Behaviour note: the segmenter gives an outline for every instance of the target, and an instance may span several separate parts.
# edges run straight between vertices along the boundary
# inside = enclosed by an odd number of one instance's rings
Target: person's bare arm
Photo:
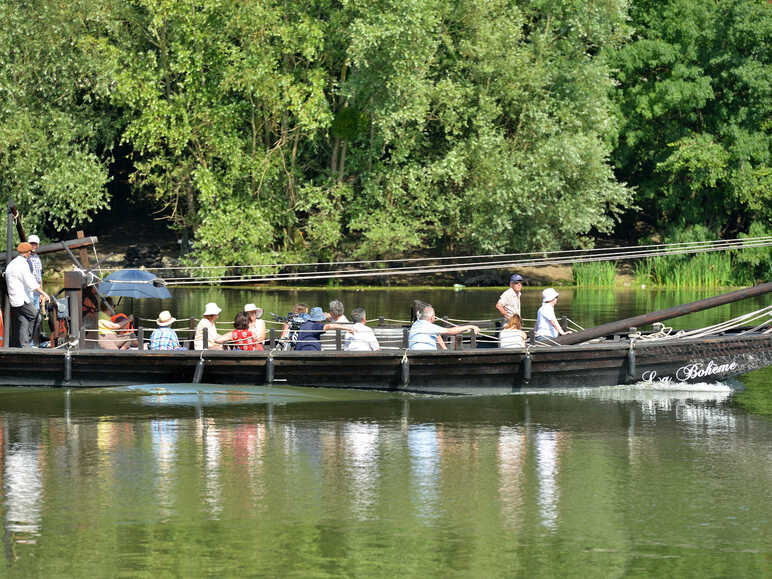
[[[500,299],[496,304],[496,309],[500,312],[502,316],[508,319],[509,319],[511,315],[506,309],[502,301]]]

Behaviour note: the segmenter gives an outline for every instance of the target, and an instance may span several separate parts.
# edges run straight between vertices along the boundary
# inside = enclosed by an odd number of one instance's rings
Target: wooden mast
[[[565,345],[576,344],[607,335],[625,333],[632,327],[638,328],[669,319],[730,303],[751,297],[763,295],[772,291],[772,282],[767,282],[762,284],[701,300],[604,324],[596,327],[552,338],[555,342]]]

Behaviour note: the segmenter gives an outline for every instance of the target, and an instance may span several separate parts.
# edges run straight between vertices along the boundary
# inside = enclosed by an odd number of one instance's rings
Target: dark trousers
[[[12,319],[16,320],[14,327],[15,331],[11,340],[11,347],[20,347],[29,345],[35,320],[37,316],[37,312],[31,303],[26,303],[19,307],[11,307]]]

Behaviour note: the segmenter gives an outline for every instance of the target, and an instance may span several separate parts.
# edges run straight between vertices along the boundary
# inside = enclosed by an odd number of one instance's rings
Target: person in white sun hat
[[[263,314],[263,309],[258,307],[253,303],[249,303],[244,306],[243,310],[246,314],[248,319],[248,327],[257,342],[256,350],[263,350],[263,341],[265,340],[266,330],[265,322],[261,319]]]
[[[547,288],[542,293],[542,306],[538,309],[535,330],[536,339],[545,340],[569,333],[562,329],[557,319],[554,309],[560,294],[553,288]]]
[[[197,324],[194,337],[194,350],[201,350],[205,349],[203,343],[203,337],[204,329],[207,329],[207,349],[222,350],[222,346],[215,341],[219,336],[215,322],[219,317],[222,310],[215,302],[210,302],[205,305],[205,310],[200,321]]]

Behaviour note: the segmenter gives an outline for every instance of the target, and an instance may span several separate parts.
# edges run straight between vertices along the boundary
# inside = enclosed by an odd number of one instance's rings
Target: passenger
[[[521,315],[521,303],[522,283],[524,279],[520,274],[513,274],[510,278],[509,289],[503,292],[496,304],[496,308],[508,321],[514,314]]]
[[[562,329],[558,321],[554,310],[559,294],[554,288],[549,288],[542,291],[543,302],[537,313],[537,319],[535,329],[536,341],[544,341],[568,333]]]
[[[204,329],[207,328],[207,349],[222,350],[222,345],[216,342],[219,336],[215,323],[218,318],[222,310],[216,303],[212,302],[206,304],[202,318],[197,324],[194,337],[194,350],[204,350],[203,337]]]
[[[418,315],[418,320],[413,323],[409,331],[408,342],[409,340],[409,349],[419,351],[424,350],[428,351],[440,349],[446,350],[447,348],[442,339],[441,335],[454,335],[468,331],[472,331],[475,335],[480,333],[480,327],[471,324],[456,326],[449,328],[444,327],[434,324],[435,318],[435,313],[434,309],[430,304],[426,304]]]
[[[176,331],[170,327],[176,320],[167,309],[159,313],[159,315],[156,321],[158,327],[151,334],[150,339],[149,350],[156,350],[165,351],[172,350],[184,350],[179,341]]]
[[[222,335],[217,338],[217,342],[221,344],[227,343],[231,344],[232,348],[237,350],[252,351],[263,349],[262,344],[258,344],[255,336],[249,328],[248,315],[243,311],[236,314],[234,321],[234,330]]]
[[[353,326],[333,323],[325,323],[326,317],[324,313],[320,307],[313,307],[310,311],[308,320],[301,325],[298,331],[297,341],[295,347],[295,351],[321,351],[321,343],[320,336],[321,332],[331,329],[339,329],[355,333],[357,331]]]
[[[132,347],[137,347],[138,343],[136,337],[129,329],[134,320],[133,315],[121,316],[120,321],[112,319],[111,314],[112,300],[108,298],[100,302],[100,311],[98,319],[98,343],[100,348],[110,350],[126,350]]]
[[[247,315],[248,321],[248,326],[257,341],[257,350],[263,350],[263,343],[265,339],[266,331],[265,321],[261,319],[263,314],[263,309],[258,307],[253,303],[249,303],[244,306],[244,311]]]
[[[366,310],[360,306],[351,311],[351,318],[354,323],[353,328],[355,332],[347,331],[344,343],[344,349],[348,351],[378,351],[380,348],[378,341],[372,329],[366,325]]]
[[[329,307],[329,321],[336,323],[351,323],[346,317],[344,311],[344,306],[342,302],[336,299],[330,302]]]
[[[41,257],[36,253],[40,244],[40,238],[33,234],[28,237],[28,242],[32,248],[32,252],[28,262],[31,272],[37,281],[39,285],[42,284],[43,271]],[[39,343],[41,319],[41,315],[37,315],[33,324],[31,346],[35,346]],[[38,292],[34,290],[29,295],[31,302],[37,313],[40,309],[40,296]]]
[[[290,317],[298,317],[307,320],[308,316],[308,305],[301,303],[295,305],[290,313]],[[287,340],[290,336],[290,322],[285,322],[282,327],[280,338],[282,340]]]
[[[521,317],[517,314],[513,314],[510,318],[508,324],[499,332],[499,346],[502,348],[524,348],[526,345],[526,335],[521,328]]]

